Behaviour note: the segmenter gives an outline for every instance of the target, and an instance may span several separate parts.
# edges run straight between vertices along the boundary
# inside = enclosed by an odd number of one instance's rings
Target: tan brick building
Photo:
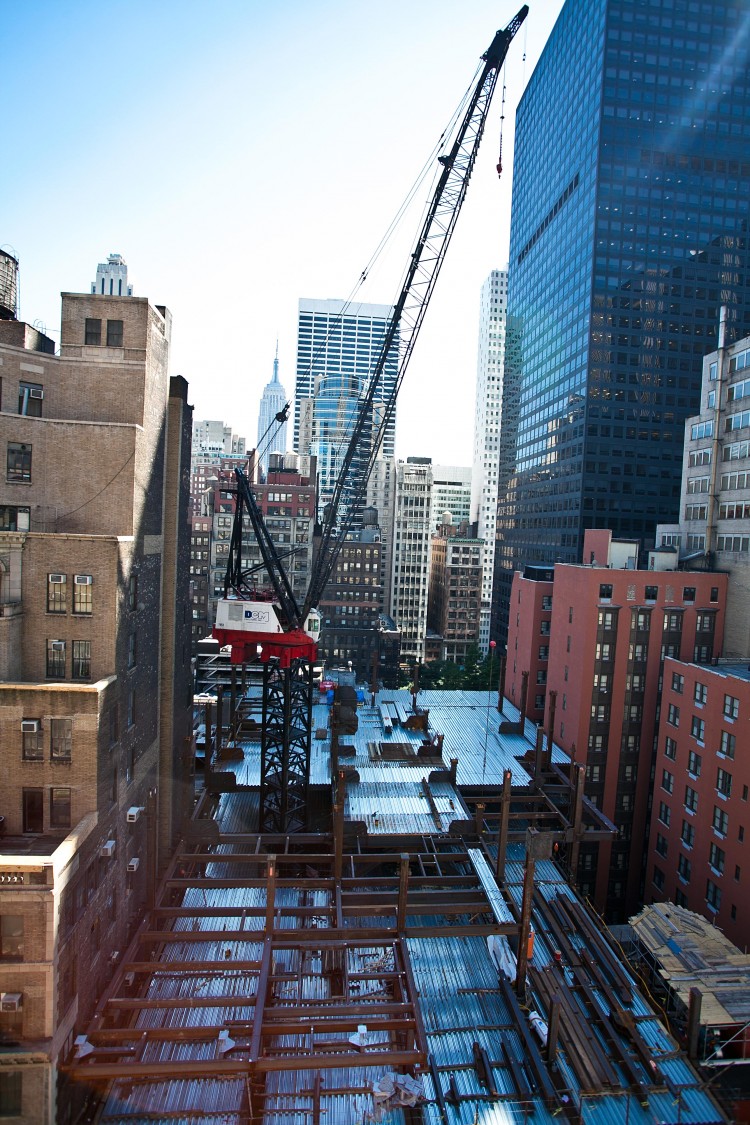
[[[0,769],[0,1039],[6,1064],[17,1054],[19,1067],[3,1066],[3,1115],[26,1123],[73,1119],[75,1096],[53,1081],[50,1065],[67,1053],[130,938],[188,807],[191,716],[188,505],[191,421],[185,381],[168,375],[170,314],[142,298],[63,294],[60,355],[50,354],[50,341],[36,333],[20,332],[18,321],[0,320],[0,455],[6,459],[0,478]]]

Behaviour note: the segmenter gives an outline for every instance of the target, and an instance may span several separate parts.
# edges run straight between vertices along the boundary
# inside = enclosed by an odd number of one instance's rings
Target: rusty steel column
[[[238,722],[236,713],[237,703],[237,682],[236,665],[232,664],[230,667],[230,714],[229,719],[230,737],[233,735],[236,739]]]
[[[557,691],[551,689],[548,693],[549,704],[548,713],[547,742],[545,758],[545,767],[550,768],[552,757],[552,750],[554,731],[554,726],[556,707]]]
[[[407,900],[410,869],[409,867],[410,858],[407,853],[400,854],[400,871],[397,916],[397,930],[400,934],[404,931],[406,923],[406,918]]]
[[[498,880],[504,881],[507,850],[507,842],[509,827],[512,773],[510,769],[506,769],[503,774],[498,841],[498,848],[496,866],[496,876]]]
[[[516,993],[519,998],[524,999],[526,991],[526,979],[528,960],[528,949],[531,927],[531,915],[534,885],[535,859],[528,846],[528,832],[527,834],[527,849],[524,864],[524,875],[520,925],[518,941],[517,962]]]
[[[217,687],[217,709],[216,730],[215,751],[217,759],[221,756],[221,752],[223,736],[223,701],[224,691],[223,687],[220,683]]]
[[[519,733],[523,734],[525,725],[527,697],[528,695],[529,670],[522,672],[521,683],[521,694],[519,712]]]
[[[538,726],[536,732],[535,748],[534,779],[538,784],[541,779],[543,767],[543,749],[544,731],[542,726]]]
[[[577,873],[581,841],[583,834],[583,802],[585,778],[585,768],[581,765],[574,765],[573,794],[572,839],[570,857],[570,876],[572,885],[577,886]]]
[[[271,936],[273,929],[275,906],[276,872],[276,858],[275,854],[269,854],[267,858],[267,896],[265,922],[265,927],[266,935]]]
[[[483,831],[484,817],[484,813],[487,805],[483,802],[478,801],[475,805],[475,827],[476,835],[481,839]]]
[[[344,803],[343,784],[339,778],[337,797],[334,807],[334,878],[336,886],[340,886],[343,870],[344,813]]]

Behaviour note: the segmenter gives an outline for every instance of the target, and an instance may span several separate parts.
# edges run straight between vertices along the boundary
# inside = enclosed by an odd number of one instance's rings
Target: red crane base
[[[281,668],[288,668],[295,659],[302,658],[314,663],[317,656],[317,646],[310,636],[301,629],[292,630],[286,633],[268,633],[221,629],[214,628],[213,636],[222,647],[231,645],[231,662],[234,664],[266,662],[273,658],[278,660]]]

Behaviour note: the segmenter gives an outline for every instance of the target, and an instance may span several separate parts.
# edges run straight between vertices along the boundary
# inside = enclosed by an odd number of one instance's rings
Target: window
[[[684,854],[679,854],[677,868],[680,879],[685,883],[689,883],[691,875],[691,862]]]
[[[129,580],[129,603],[128,607],[131,612],[137,610],[138,598],[138,574],[132,573]]]
[[[690,751],[688,758],[688,772],[695,777],[699,777],[701,772],[702,760],[702,756],[694,751]]]
[[[738,718],[739,708],[739,700],[736,698],[726,694],[724,697],[723,711],[723,715],[730,720],[734,720]]]
[[[610,601],[613,594],[613,586],[610,584],[600,584],[599,591],[599,598],[603,601]]]
[[[712,819],[712,826],[717,833],[725,837],[728,830],[728,814],[720,807],[714,805]]]
[[[123,320],[107,320],[107,347],[123,347]]]
[[[671,772],[665,769],[664,768],[662,775],[661,787],[667,792],[671,794],[673,792],[674,784],[674,778]]]
[[[135,724],[136,718],[135,691],[131,690],[128,694],[127,707],[127,727],[130,728]]]
[[[694,700],[697,705],[702,706],[706,704],[707,700],[707,686],[704,684],[696,682],[694,689]]]
[[[50,719],[50,760],[55,761],[63,761],[70,762],[72,757],[72,719],[68,718]]]
[[[721,794],[727,797],[731,797],[732,783],[732,775],[720,767],[717,770],[717,775],[716,788]]]
[[[676,760],[677,744],[675,740],[668,736],[665,738],[665,756],[672,760]]]
[[[8,505],[0,505],[0,531],[28,531],[30,528],[30,509],[27,507],[23,507]]]
[[[678,706],[670,703],[668,709],[667,722],[671,725],[678,727],[680,719],[680,710]]]
[[[137,634],[134,632],[129,634],[128,643],[128,655],[127,664],[128,668],[133,668],[137,661]]]
[[[58,573],[48,574],[47,598],[47,613],[66,613],[67,603],[67,575]]]
[[[671,817],[671,808],[664,802],[660,802],[659,811],[659,820],[667,826],[669,826]]]
[[[7,482],[31,482],[32,446],[27,444],[8,442],[7,447]]]
[[[71,824],[71,788],[54,787],[50,789],[50,827],[55,828],[70,828]]]
[[[654,586],[645,586],[645,601],[656,601],[658,594],[658,587]]]
[[[73,613],[83,615],[91,615],[93,606],[92,603],[92,575],[75,574],[73,580]]]
[[[22,719],[21,729],[22,733],[22,757],[24,761],[42,761],[44,756],[42,723],[40,719]]]
[[[88,680],[91,676],[91,642],[87,640],[73,640],[72,645],[72,679],[81,680]]]
[[[672,690],[679,694],[682,694],[684,689],[684,675],[672,672]]]
[[[46,672],[47,678],[56,679],[64,679],[66,674],[66,642],[62,640],[55,640],[47,639]]]
[[[668,853],[668,843],[667,838],[657,832],[656,843],[656,850],[662,857],[666,857]]]
[[[717,911],[720,909],[722,893],[719,887],[710,880],[707,880],[706,899],[708,905],[713,911]]]
[[[696,595],[696,588],[692,587],[683,587],[683,601],[687,603],[694,603]]]
[[[710,591],[710,602],[715,603],[713,602],[718,602],[719,594],[719,587],[712,587]]]
[[[736,740],[736,736],[726,731],[722,731],[719,753],[733,760],[735,756]]]
[[[541,660],[548,660],[549,656],[549,646],[545,645],[539,647],[538,658]]]
[[[691,734],[698,742],[703,743],[705,731],[705,721],[697,716],[692,716],[691,727]]]
[[[22,915],[2,914],[0,918],[0,961],[22,961],[24,954],[24,919]]]
[[[653,883],[659,890],[663,889],[665,881],[664,873],[658,866],[654,866],[653,875]]]
[[[692,812],[696,812],[698,807],[698,792],[690,786],[686,786],[685,791],[685,800],[684,802],[686,809]]]
[[[42,405],[44,394],[42,385],[24,382],[19,382],[19,394],[18,411],[19,415],[31,417],[42,417]]]
[[[722,874],[725,867],[725,851],[715,843],[711,842],[709,852],[709,861],[710,865],[717,873]]]
[[[8,1074],[0,1071],[0,1117],[21,1117],[23,1110],[23,1073],[19,1070],[9,1070]]]
[[[692,847],[694,842],[695,834],[695,827],[690,821],[684,820],[682,821],[681,838],[682,842],[688,847]]]
[[[95,318],[86,318],[85,323],[85,344],[97,346],[101,345],[101,319]]]

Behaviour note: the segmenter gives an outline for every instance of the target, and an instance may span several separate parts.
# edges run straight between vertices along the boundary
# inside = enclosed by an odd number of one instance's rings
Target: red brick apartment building
[[[610,844],[583,846],[579,857],[578,886],[612,922],[624,922],[642,903],[646,855],[644,848],[650,818],[651,772],[658,721],[664,662],[668,657],[709,665],[721,652],[728,576],[709,572],[635,570],[635,544],[612,539],[610,531],[589,531],[584,542],[585,565],[556,564],[553,568],[534,567],[513,576],[505,692],[512,701],[520,703],[522,673],[529,672],[526,715],[547,725],[554,692],[554,741],[586,768],[586,795],[619,827],[618,838]]]
[[[750,715],[750,672],[746,663],[706,667],[669,659],[665,660],[660,732],[656,762],[646,887],[646,902],[669,900],[716,921],[732,942],[742,948],[750,947],[750,901],[744,897],[750,872],[750,764],[746,756]]]

